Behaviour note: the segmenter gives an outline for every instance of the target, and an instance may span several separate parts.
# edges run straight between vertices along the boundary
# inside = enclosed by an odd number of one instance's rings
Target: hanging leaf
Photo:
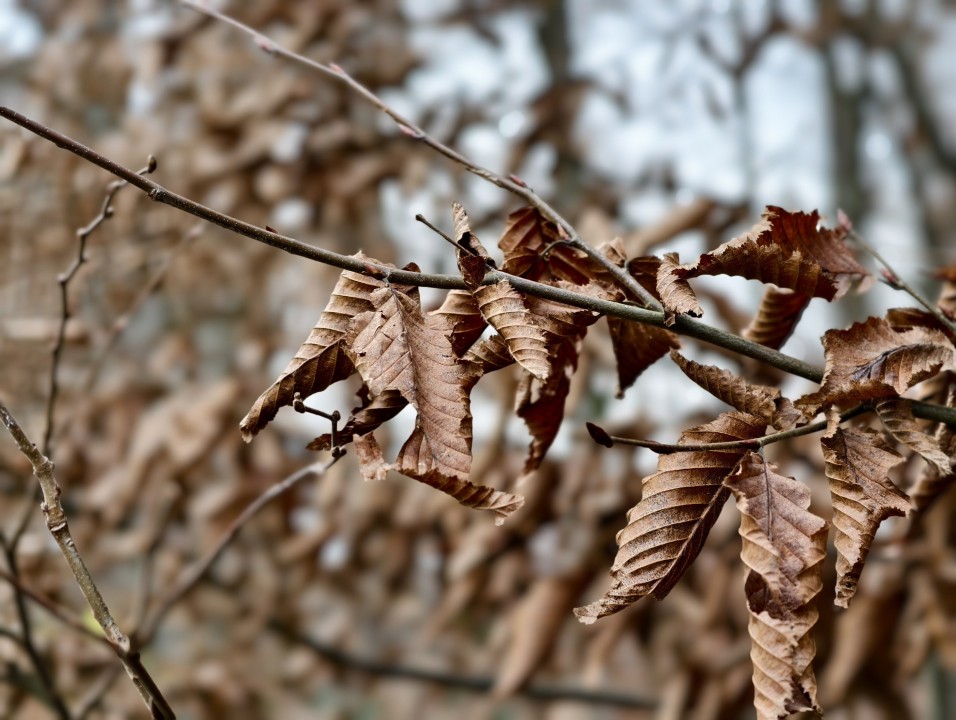
[[[897,397],[876,402],[875,408],[884,428],[897,440],[921,456],[942,475],[949,474],[952,470],[951,462],[948,456],[942,451],[936,438],[926,432],[913,415],[910,403]]]
[[[953,346],[942,332],[920,328],[897,332],[882,318],[871,317],[865,323],[856,323],[847,330],[832,330],[825,333],[823,340],[825,355],[825,372],[820,390],[797,400],[794,404],[810,418],[823,406],[832,404],[843,405],[897,396],[916,384],[953,367]]]
[[[677,253],[668,253],[664,255],[658,270],[656,281],[657,294],[660,298],[665,312],[665,325],[672,326],[678,315],[690,315],[694,317],[701,317],[703,313],[696,296],[689,283],[674,272],[679,266],[679,258]]]
[[[697,262],[674,270],[674,274],[685,279],[706,275],[732,275],[774,284],[802,295],[833,300],[845,294],[852,281],[864,278],[868,273],[855,260],[844,242],[845,232],[844,228],[830,229],[819,227],[819,213],[789,212],[779,207],[767,206],[761,221],[749,232],[722,245],[712,252],[701,255]]]
[[[446,324],[451,328],[450,337],[453,351],[457,357],[462,357],[472,345],[482,334],[487,325],[479,310],[477,301],[470,291],[453,289],[448,292],[442,304],[438,309],[431,311],[429,315],[442,315],[447,316]]]
[[[782,430],[792,427],[799,421],[803,419],[801,413],[794,408],[790,400],[781,396],[779,389],[747,383],[744,379],[716,366],[704,365],[685,358],[673,349],[669,355],[684,374],[702,388],[722,401],[743,412],[756,416]]]
[[[662,260],[656,256],[643,256],[634,258],[627,262],[628,271],[638,282],[643,288],[657,300],[663,304],[662,299],[658,290],[658,276],[662,264]]]
[[[369,398],[367,386],[363,386],[359,393],[362,403],[359,407],[353,409],[344,426],[338,430],[336,437],[336,445],[343,446],[352,442],[355,437],[365,435],[372,432],[386,422],[392,419],[408,405],[408,401],[397,391],[391,391],[383,393],[373,398]],[[322,451],[332,449],[332,438],[330,433],[325,433],[308,444],[305,449],[316,451]]]
[[[628,525],[617,534],[618,552],[611,570],[613,585],[601,599],[587,606],[575,609],[575,613],[585,624],[617,612],[648,594],[661,600],[671,590],[702,549],[705,539],[729,495],[723,482],[747,450],[693,450],[695,444],[755,439],[763,435],[767,423],[756,417],[738,412],[723,413],[712,422],[684,431],[678,443],[688,446],[688,450],[660,456],[658,463],[658,472],[643,479],[642,500],[627,513]]]
[[[766,287],[761,302],[756,314],[748,326],[741,333],[744,338],[774,349],[780,349],[793,332],[811,298],[806,295],[788,290],[783,290],[772,287]]]
[[[610,316],[606,317],[616,361],[618,380],[617,398],[623,397],[625,390],[630,387],[643,372],[671,350],[681,346],[677,335],[667,330]]]
[[[352,317],[372,309],[371,294],[384,285],[381,281],[350,271],[343,271],[333,291],[329,302],[309,336],[279,377],[256,401],[240,424],[243,439],[247,442],[273,419],[282,406],[291,405],[296,392],[304,399],[351,375],[355,369],[342,344]],[[381,264],[359,252],[354,257],[364,261]]]
[[[852,430],[837,428],[833,434],[822,439],[826,474],[829,480],[833,509],[833,524],[836,530],[835,544],[838,552],[837,569],[837,583],[835,603],[842,607],[847,607],[854,594],[868,552],[880,523],[888,517],[895,515],[903,516],[910,510],[909,498],[888,479],[888,472],[902,462],[902,458],[883,444],[878,433],[871,430]]]
[[[725,486],[734,493],[741,516],[742,560],[749,569],[745,583],[752,647],[751,654],[754,670],[755,706],[759,720],[778,720],[800,711],[820,711],[816,698],[816,683],[812,666],[815,649],[812,630],[818,616],[814,601],[822,586],[822,562],[826,553],[826,522],[809,511],[810,491],[805,485],[780,474],[757,453],[751,452],[743,457],[735,472],[725,480]]]
[[[932,464],[924,469],[914,484],[908,489],[913,505],[918,512],[924,513],[943,492],[956,485],[956,471],[952,470],[947,473],[941,472],[939,468]],[[956,435],[953,428],[943,423],[938,423],[931,439],[950,460],[951,468],[956,462]],[[946,407],[956,407],[956,377],[947,372],[939,378],[944,381],[944,392],[940,394],[942,402]]]
[[[500,522],[522,504],[522,498],[468,482],[471,460],[472,424],[467,386],[474,384],[468,375],[474,368],[458,361],[452,350],[446,315],[422,315],[417,289],[400,287],[389,284],[375,291],[371,297],[373,309],[353,317],[347,336],[350,357],[367,386],[372,400],[386,393],[399,393],[417,412],[415,428],[402,447],[394,464],[387,467],[444,491],[469,507],[494,509]],[[385,471],[377,467],[375,476]]]

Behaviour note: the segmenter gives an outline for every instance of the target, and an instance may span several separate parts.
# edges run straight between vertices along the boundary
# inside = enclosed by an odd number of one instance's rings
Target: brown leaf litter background
[[[208,227],[127,189],[117,195],[115,215],[90,239],[89,259],[70,288],[75,310],[67,330],[53,448],[74,535],[120,622],[132,626],[187,565],[208,550],[253,497],[315,458],[305,446],[328,447],[328,423],[287,408],[296,389],[308,395],[357,372],[309,401],[317,408],[342,411],[346,433],[364,438],[323,479],[302,484],[247,525],[204,581],[173,610],[145,654],[182,718],[293,718],[726,719],[753,718],[752,673],[792,689],[788,711],[823,704],[832,719],[946,718],[956,705],[956,494],[936,492],[951,483],[956,440],[947,428],[933,436],[891,400],[878,404],[881,422],[898,442],[922,455],[891,471],[916,479],[906,490],[915,505],[934,497],[920,526],[903,542],[891,521],[874,534],[871,518],[907,512],[899,496],[876,480],[858,498],[842,489],[847,472],[869,479],[897,462],[893,453],[859,452],[861,429],[842,429],[826,440],[826,460],[812,437],[767,449],[767,459],[728,450],[716,466],[698,467],[692,450],[655,458],[642,449],[597,447],[582,430],[590,419],[624,434],[700,441],[757,436],[784,414],[772,389],[779,377],[685,343],[678,357],[686,373],[738,409],[710,400],[673,367],[648,367],[680,345],[670,331],[594,317],[494,287],[476,304],[464,292],[436,298],[310,263]],[[163,185],[248,221],[339,251],[451,273],[456,251],[425,229],[400,248],[382,210],[389,187],[413,218],[420,193],[437,193],[429,219],[455,235],[451,207],[472,180],[413,140],[385,128],[374,110],[339,85],[278,62],[229,29],[178,9],[163,30],[137,24],[133,6],[77,0],[22,3],[44,28],[33,58],[3,57],[0,86],[5,101],[134,168],[155,153]],[[516,173],[540,145],[554,148],[553,188],[536,188],[614,261],[667,251],[680,255],[633,273],[676,314],[698,315],[772,347],[783,346],[799,318],[825,317],[798,344],[813,353],[824,330],[885,313],[848,294],[852,315],[834,316],[822,299],[842,294],[857,269],[826,245],[801,258],[762,248],[762,233],[804,233],[818,216],[774,210],[752,231],[763,204],[797,205],[760,182],[767,158],[738,159],[756,171],[743,195],[678,202],[674,167],[665,161],[637,178],[623,180],[586,166],[587,139],[574,134],[593,77],[574,75],[566,46],[574,24],[559,3],[509,3],[539,20],[531,35],[545,50],[551,84],[527,106],[528,125],[495,169]],[[950,112],[932,96],[940,88],[908,54],[936,29],[909,18],[841,14],[834,3],[808,24],[768,19],[761,34],[739,32],[740,54],[732,58],[710,44],[710,17],[676,26],[659,75],[663,95],[689,93],[718,120],[727,112],[713,86],[668,79],[686,53],[703,57],[743,99],[746,72],[777,41],[799,44],[825,67],[834,154],[834,202],[860,223],[882,202],[856,149],[867,145],[863,119],[892,106],[925,238],[902,236],[920,256],[912,274],[946,266],[956,226]],[[48,390],[49,349],[59,318],[56,278],[75,256],[75,232],[99,211],[106,175],[4,123],[0,133],[0,394],[38,437]],[[376,90],[405,83],[425,59],[413,33],[425,23],[490,35],[508,8],[465,4],[439,19],[422,19],[395,2],[266,2],[228,4],[238,17],[309,56],[340,63]],[[824,390],[799,384],[800,409],[884,398],[951,362],[938,329],[871,321],[827,335],[871,364],[866,377],[849,377],[828,355]],[[502,197],[499,207],[469,210],[470,229],[491,253],[503,232],[503,268],[607,294],[580,253],[560,243],[557,229]],[[444,342],[434,328],[452,328],[446,352],[499,372],[453,391],[473,400],[450,409],[412,391],[406,375],[376,387],[361,368],[396,347],[375,346],[389,317],[423,342]],[[76,706],[116,658],[34,605],[34,634],[64,696]],[[36,511],[21,546],[18,569],[30,587],[79,614],[84,606]],[[0,633],[0,717],[48,717],[27,657]],[[848,42],[899,66],[898,90],[848,88],[834,66],[837,46]],[[32,498],[25,461],[0,441],[0,519],[5,533]],[[469,424],[475,437],[472,475],[420,443],[420,427]],[[425,485],[481,484],[512,512],[504,526]],[[452,145],[468,141],[467,126],[502,114],[456,98],[457,112],[432,117]],[[142,702],[122,677],[89,718],[141,717]],[[795,521],[778,550],[758,509],[768,486]],[[354,455],[405,465],[423,484],[394,475],[366,483]],[[821,615],[812,636],[774,625],[776,605]],[[660,518],[654,500],[676,488],[693,487],[698,501]],[[664,206],[654,223],[635,223],[627,209],[643,197]],[[17,626],[10,585],[0,582],[0,628]],[[649,526],[670,522],[675,546],[645,547]],[[718,247],[737,237],[753,262],[724,264]],[[924,392],[952,405],[953,375],[944,373]],[[741,277],[769,279],[784,287],[745,297]],[[832,524],[829,564],[808,507]],[[768,637],[792,660],[783,669],[759,654]],[[733,274],[735,285],[701,284],[689,296],[687,278]],[[146,113],[129,110],[143,85],[160,93]],[[371,348],[363,358],[348,356],[339,341],[350,333]],[[515,330],[481,339],[480,316]],[[611,564],[639,571],[630,585],[607,576]],[[855,595],[847,610],[833,608],[833,587]],[[585,627],[573,614],[582,605],[590,616],[613,614]],[[551,316],[546,326],[526,323],[525,308]],[[815,682],[803,658],[816,642]],[[545,373],[541,355],[558,358],[559,372]],[[855,576],[857,557],[868,552],[866,571]],[[661,390],[641,395],[644,380]]]

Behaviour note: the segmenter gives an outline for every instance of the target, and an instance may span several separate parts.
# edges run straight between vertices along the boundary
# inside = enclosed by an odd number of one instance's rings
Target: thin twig
[[[406,135],[421,142],[462,167],[469,172],[514,195],[535,208],[567,235],[567,244],[583,252],[612,276],[620,286],[642,301],[649,308],[660,308],[660,303],[638,283],[625,268],[620,267],[582,239],[572,224],[519,178],[503,176],[479,165],[429,135],[421,128],[386,103],[368,88],[356,80],[338,65],[321,63],[284,48],[260,32],[202,3],[189,0],[181,0],[182,4],[207,16],[226,23],[249,35],[260,49],[269,54],[279,56],[338,80],[379,109],[397,123],[400,130]]]
[[[875,248],[868,244],[856,230],[851,228],[848,234],[858,247],[869,254],[885,268],[884,280],[895,289],[904,291],[930,313],[948,330],[951,337],[956,339],[956,323],[945,315],[940,309],[917,290],[906,282],[891,266],[888,262]]]
[[[606,447],[612,447],[616,444],[641,447],[659,454],[670,454],[678,452],[733,450],[744,449],[761,450],[766,446],[777,442],[818,432],[827,429],[827,419],[785,431],[770,434],[757,438],[718,442],[677,444],[614,436],[610,435],[602,428],[590,422],[586,423],[587,430],[595,442]],[[849,420],[873,409],[865,405],[860,405],[840,415],[841,423]]]
[[[49,389],[46,410],[46,423],[41,452],[48,457],[53,457],[52,444],[54,432],[54,419],[55,407],[59,392],[59,367],[65,340],[67,323],[71,315],[68,289],[71,282],[81,267],[87,262],[86,249],[87,241],[94,231],[113,215],[112,202],[117,192],[128,184],[127,180],[112,181],[107,187],[100,211],[86,226],[77,229],[77,254],[68,269],[57,277],[60,293],[61,308],[59,328],[52,350],[52,360],[50,372]],[[143,175],[151,173],[158,167],[155,157],[149,156],[148,163],[136,174]]]
[[[468,289],[461,276],[424,273],[404,270],[329,251],[258,227],[219,212],[168,190],[149,179],[141,176],[70,138],[7,107],[0,106],[0,115],[43,138],[128,182],[144,192],[153,200],[170,206],[236,233],[296,256],[373,277],[388,277],[391,281],[403,284],[441,289]],[[667,329],[680,335],[697,339],[770,365],[792,375],[820,383],[824,372],[814,365],[682,315]],[[499,271],[486,273],[482,284],[491,285],[506,279],[518,291],[540,298],[656,327],[665,327],[663,312],[588,296]],[[916,417],[956,426],[956,409],[933,404],[911,401],[911,406]]]
[[[131,651],[129,639],[125,636],[115,621],[78,550],[69,529],[67,517],[60,501],[60,489],[54,474],[54,465],[30,440],[5,406],[0,402],[0,420],[10,433],[22,454],[30,461],[43,495],[42,507],[48,529],[57,543],[106,638],[119,658],[150,711],[155,718],[174,719],[175,714],[141,662],[138,653]]]

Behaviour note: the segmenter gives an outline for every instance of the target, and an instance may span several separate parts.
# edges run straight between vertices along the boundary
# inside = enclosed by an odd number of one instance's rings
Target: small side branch
[[[54,465],[30,440],[6,407],[0,402],[0,420],[10,433],[20,451],[31,463],[43,496],[42,508],[48,529],[57,543],[106,638],[119,658],[150,711],[153,717],[171,720],[175,718],[175,714],[143,665],[137,653],[131,652],[129,640],[116,623],[77,548],[68,526],[68,519],[60,501],[60,489],[54,474]]]

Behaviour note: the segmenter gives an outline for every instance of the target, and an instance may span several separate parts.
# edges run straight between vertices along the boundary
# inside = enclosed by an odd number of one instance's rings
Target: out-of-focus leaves
[[[826,522],[809,511],[810,491],[804,484],[780,474],[757,453],[750,452],[741,461],[737,469],[723,483],[734,493],[741,515],[740,534],[743,541],[741,558],[749,570],[745,581],[754,671],[755,706],[759,720],[778,720],[800,711],[820,711],[816,698],[816,682],[812,665],[815,649],[812,631],[818,617],[814,601],[822,586],[822,562],[826,554]]]

